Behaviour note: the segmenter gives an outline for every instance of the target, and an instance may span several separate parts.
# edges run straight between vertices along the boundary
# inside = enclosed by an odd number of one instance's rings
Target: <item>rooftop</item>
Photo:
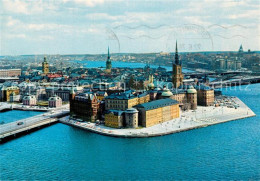
[[[173,105],[178,104],[179,103],[175,100],[169,98],[165,99],[161,99],[150,102],[144,103],[145,104],[140,104],[134,107],[139,108],[144,108],[146,110],[150,110],[162,107]]]

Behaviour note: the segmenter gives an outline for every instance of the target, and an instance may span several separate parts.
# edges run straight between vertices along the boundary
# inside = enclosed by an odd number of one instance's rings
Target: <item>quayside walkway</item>
[[[0,128],[0,143],[14,138],[27,133],[31,132],[35,130],[58,122],[58,118],[65,116],[69,114],[69,110],[67,109],[56,109],[58,110],[53,110],[53,111],[42,114],[28,118],[9,123],[1,125]]]

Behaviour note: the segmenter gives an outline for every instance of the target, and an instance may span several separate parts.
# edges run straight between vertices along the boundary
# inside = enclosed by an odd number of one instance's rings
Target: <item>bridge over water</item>
[[[68,108],[64,109],[65,108],[61,109],[57,109],[57,110],[42,114],[28,118],[9,123],[1,125],[0,126],[0,143],[14,138],[20,135],[25,134],[40,128],[43,127],[50,125],[57,122],[58,120],[58,118],[65,116],[69,114],[69,110]]]

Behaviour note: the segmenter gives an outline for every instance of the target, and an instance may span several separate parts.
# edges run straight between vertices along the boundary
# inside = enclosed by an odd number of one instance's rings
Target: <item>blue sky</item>
[[[112,53],[127,52],[133,53],[166,52],[170,52],[174,51],[176,38],[178,40],[179,50],[183,52],[210,51],[236,51],[242,43],[245,50],[260,50],[260,24],[259,20],[260,8],[260,0],[213,0],[166,0],[162,1],[156,0],[111,0],[111,1],[99,0],[0,0],[1,17],[0,48],[0,55],[7,55],[44,54],[94,54],[105,53],[109,44]]]

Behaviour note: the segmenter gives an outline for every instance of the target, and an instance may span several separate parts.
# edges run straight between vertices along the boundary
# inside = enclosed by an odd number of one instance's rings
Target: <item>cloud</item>
[[[28,37],[24,34],[8,34],[5,36],[9,39],[15,39],[19,38],[20,40],[20,38],[24,39]]]
[[[3,0],[3,6],[6,11],[15,13],[28,14],[29,14],[28,9],[28,4],[26,2],[19,0]]]
[[[44,12],[46,10],[57,10],[58,8],[57,4],[56,3],[50,3],[55,1],[48,1],[38,0],[34,1],[28,0],[27,1],[23,0],[3,0],[2,2],[4,9],[5,13],[25,14],[26,15],[36,14],[40,14]]]
[[[86,7],[94,7],[98,5],[100,5],[104,3],[104,0],[63,0],[63,3],[72,2],[76,4],[88,6]]]
[[[87,14],[86,17],[87,18],[93,20],[114,20],[112,21],[118,20],[123,18],[123,16],[116,16],[110,15],[107,13],[89,13],[91,14]]]
[[[256,15],[257,17],[257,13],[258,15],[260,11],[259,9],[257,10],[249,10],[241,12],[242,13],[231,14],[226,17],[229,19],[236,19],[247,18],[251,18],[249,19],[256,17],[257,19]],[[259,21],[259,18],[258,19]]]

